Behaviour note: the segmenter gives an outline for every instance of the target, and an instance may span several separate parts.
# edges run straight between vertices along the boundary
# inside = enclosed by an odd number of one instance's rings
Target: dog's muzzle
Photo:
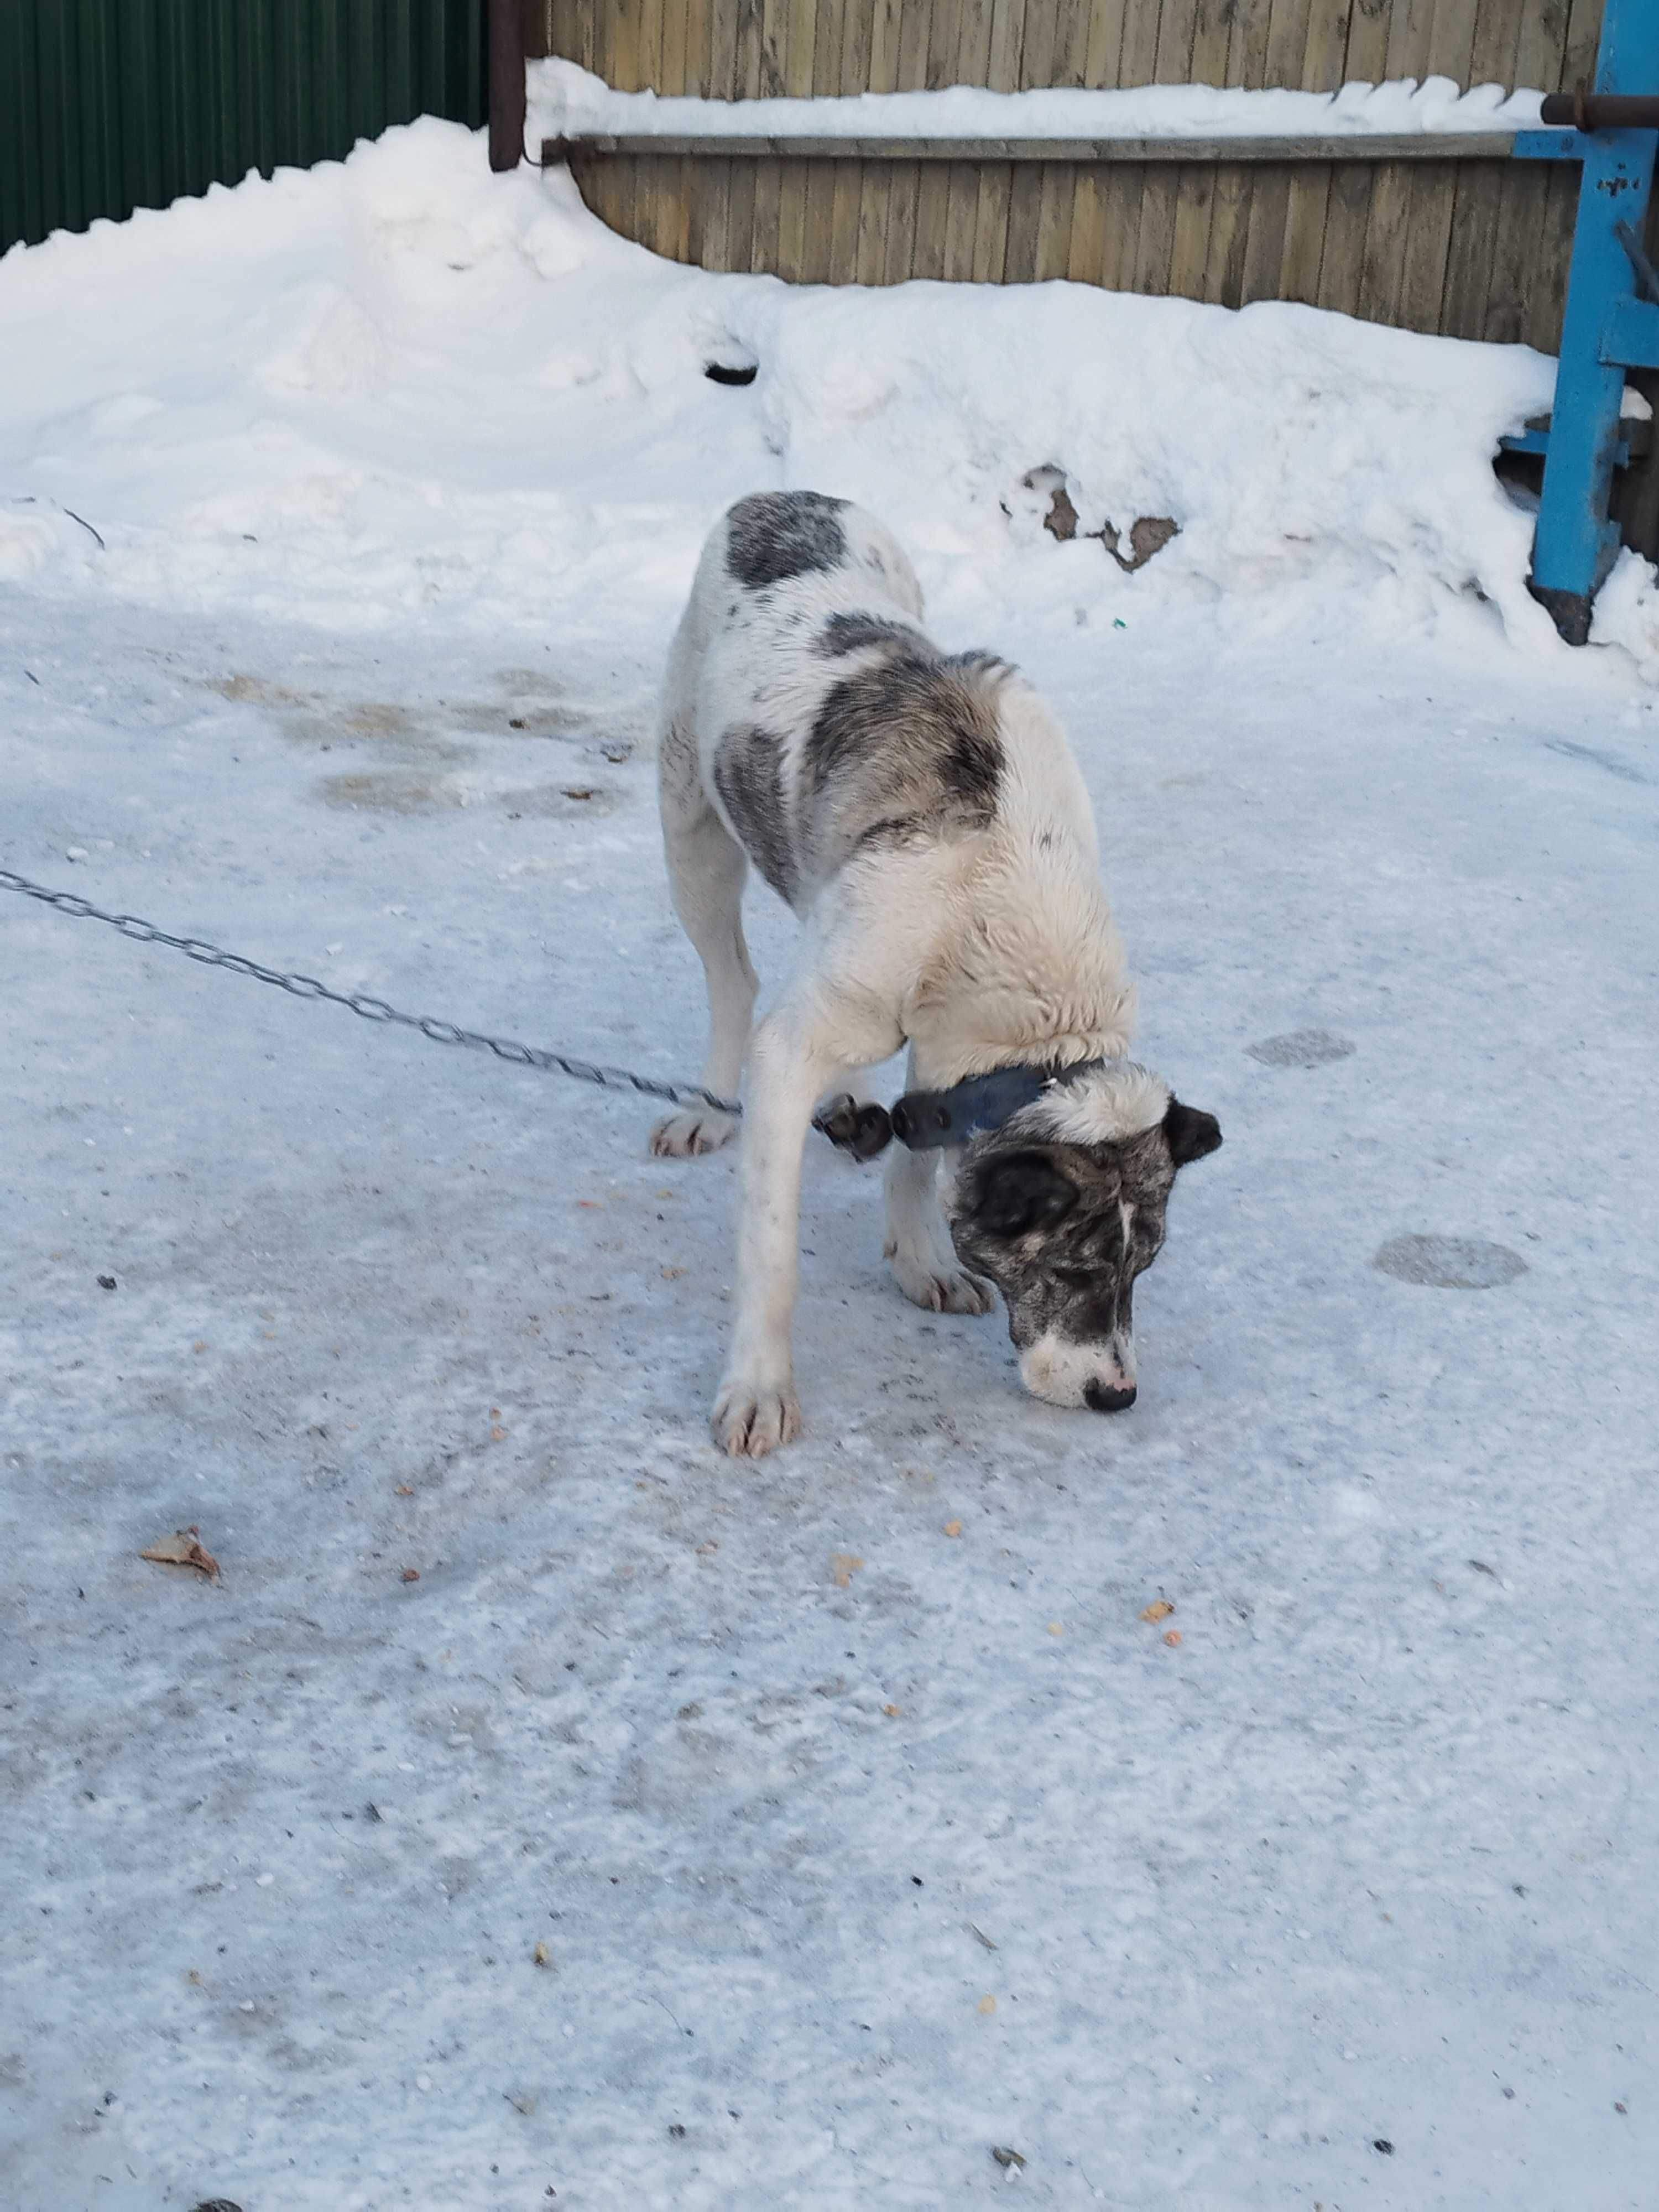
[[[1052,1405],[1105,1413],[1126,1411],[1136,1400],[1136,1376],[1133,1342],[1123,1337],[1084,1341],[1069,1341],[1049,1331],[1023,1351],[1018,1362],[1022,1382],[1030,1394]]]

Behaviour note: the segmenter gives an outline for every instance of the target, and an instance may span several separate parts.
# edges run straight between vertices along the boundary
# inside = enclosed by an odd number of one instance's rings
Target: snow
[[[555,58],[530,64],[526,142],[533,156],[544,137],[596,134],[964,138],[969,137],[1324,137],[1430,132],[1510,132],[1538,125],[1541,93],[1487,84],[1464,90],[1447,76],[1346,84],[1335,94],[1284,89],[1161,84],[1121,89],[1040,88],[1005,94],[975,86],[840,97],[748,99],[735,102],[617,90],[574,62]]]
[[[1140,1307],[1140,1403],[1102,1422],[1023,1398],[1001,1322],[922,1316],[885,1284],[877,1184],[820,1146],[808,1160],[799,1355],[808,1435],[755,1467],[720,1460],[702,1426],[728,1325],[732,1160],[649,1161],[649,1108],[365,1024],[0,894],[4,1671],[0,2199],[17,2212],[154,2212],[223,2197],[252,2212],[977,2204],[1520,2212],[1646,2207],[1656,2159],[1654,1386],[1657,606],[1646,566],[1621,563],[1589,651],[1570,653],[1522,589],[1529,525],[1492,482],[1494,440],[1549,400],[1548,363],[1281,307],[1224,311],[1048,288],[828,294],[672,268],[604,234],[560,176],[489,178],[480,139],[428,122],[325,166],[13,253],[0,264],[3,866],[400,1006],[671,1075],[696,1070],[702,1010],[657,854],[648,702],[702,532],[740,490],[805,482],[872,504],[913,547],[943,640],[995,646],[1040,676],[1075,732],[1144,1003],[1143,1054],[1227,1133],[1184,1182]],[[1136,574],[1041,528],[1040,468],[1063,467],[1083,531],[1169,514],[1182,532]],[[216,1585],[137,1553],[191,1523],[223,1567]],[[758,964],[781,974],[792,926],[756,901]],[[749,388],[705,380],[712,354],[758,362]]]

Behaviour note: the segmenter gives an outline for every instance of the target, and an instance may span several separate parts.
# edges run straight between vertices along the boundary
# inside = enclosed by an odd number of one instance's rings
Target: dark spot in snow
[[[1310,1067],[1343,1059],[1353,1054],[1356,1048],[1352,1041],[1324,1030],[1310,1029],[1278,1035],[1247,1047],[1247,1054],[1263,1065],[1278,1067]]]
[[[1570,757],[1589,761],[1621,780],[1643,785],[1652,781],[1626,763],[1605,752],[1565,738],[1542,740],[1547,748]]]
[[[1386,2155],[1394,2155],[1395,2147],[1392,2142],[1384,2138],[1377,2138],[1373,2141],[1373,2148],[1380,2154]]]
[[[704,374],[707,379],[719,385],[729,386],[747,386],[755,381],[757,373],[757,364],[752,362],[736,364],[711,360],[705,365]]]
[[[682,2124],[676,2123],[669,2124],[668,2134],[673,2140],[684,2140],[687,2131],[685,2126]]]
[[[96,1279],[100,1287],[106,1291],[114,1291],[117,1287],[117,1279],[112,1275],[100,1274]]]
[[[1527,1262],[1511,1250],[1494,1243],[1428,1235],[1407,1235],[1394,1238],[1381,1247],[1371,1263],[1379,1270],[1403,1282],[1416,1285],[1467,1290],[1481,1290],[1509,1284],[1527,1272]]]
[[[347,774],[325,777],[317,787],[317,795],[329,806],[344,810],[367,810],[404,816],[458,809],[465,804],[465,795],[454,782],[410,772],[392,772],[383,774]]]

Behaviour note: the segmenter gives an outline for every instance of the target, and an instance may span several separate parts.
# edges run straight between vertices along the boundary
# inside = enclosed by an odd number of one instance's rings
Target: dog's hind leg
[[[924,1310],[974,1315],[988,1313],[995,1302],[990,1285],[964,1270],[957,1259],[937,1194],[938,1152],[929,1149],[914,1151],[895,1142],[884,1172],[887,1224],[884,1251],[895,1280],[906,1297]],[[908,1080],[915,1082],[914,1064]]]
[[[741,902],[748,862],[702,793],[689,738],[671,724],[663,737],[659,763],[664,838],[675,911],[703,963],[709,1008],[708,1042],[701,1079],[702,1086],[721,1097],[735,1097],[740,1082],[758,984],[742,928]],[[651,1152],[661,1157],[688,1157],[709,1152],[726,1145],[738,1131],[734,1116],[702,1106],[672,1114],[657,1124],[651,1135]]]

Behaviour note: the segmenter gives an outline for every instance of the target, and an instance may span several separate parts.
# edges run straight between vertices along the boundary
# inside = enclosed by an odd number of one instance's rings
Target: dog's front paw
[[[979,1316],[991,1312],[995,1301],[992,1286],[935,1252],[889,1243],[884,1251],[893,1278],[907,1298],[926,1310]]]
[[[732,1457],[759,1457],[790,1442],[799,1433],[802,1416],[793,1383],[787,1375],[778,1381],[732,1375],[723,1382],[712,1414],[711,1427],[715,1443]]]
[[[711,1108],[676,1113],[657,1123],[650,1137],[650,1152],[656,1157],[688,1158],[708,1153],[724,1146],[736,1135],[738,1124],[734,1117]]]

